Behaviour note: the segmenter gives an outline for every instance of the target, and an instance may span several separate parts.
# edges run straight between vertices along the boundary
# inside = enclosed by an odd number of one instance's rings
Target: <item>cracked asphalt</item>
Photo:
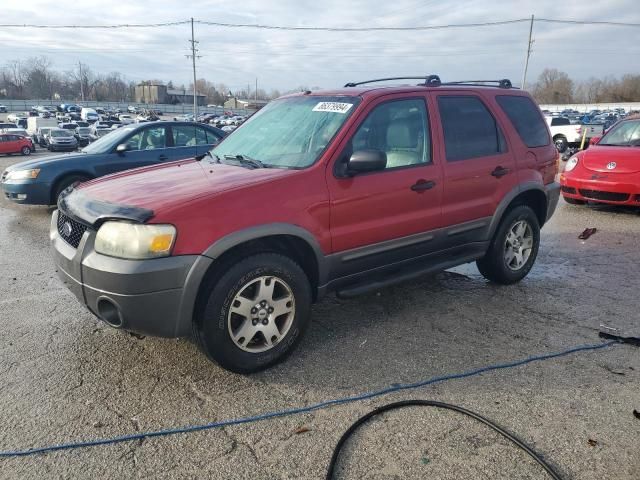
[[[141,339],[107,327],[85,310],[58,280],[48,250],[49,209],[14,205],[1,199],[0,210],[0,450],[28,448],[229,419],[308,404],[423,379],[597,342],[600,323],[640,333],[638,286],[640,282],[640,213],[631,210],[569,206],[562,202],[552,221],[543,229],[540,256],[530,275],[517,286],[501,287],[486,283],[472,264],[349,301],[328,297],[313,308],[312,328],[287,362],[260,374],[245,376],[229,373],[206,360],[189,340]],[[487,416],[531,445],[567,479],[640,479],[640,421],[632,413],[640,408],[640,349],[630,346],[616,346],[481,375],[300,415],[201,432],[18,458],[0,458],[0,479],[76,478],[323,479],[335,443],[353,421],[377,406],[402,399],[421,398],[453,403]],[[453,479],[468,478],[545,479],[545,473],[523,453],[484,426],[453,412],[422,408],[410,408],[385,414],[366,425],[349,441],[339,461],[337,479]],[[597,227],[597,233],[584,242],[576,238],[585,227]],[[1,157],[0,170],[21,158]]]

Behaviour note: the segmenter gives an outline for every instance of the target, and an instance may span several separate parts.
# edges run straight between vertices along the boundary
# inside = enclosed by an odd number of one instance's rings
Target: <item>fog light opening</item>
[[[98,314],[101,319],[111,326],[115,328],[121,328],[123,325],[123,319],[119,309],[110,299],[102,297],[98,300],[97,304]]]

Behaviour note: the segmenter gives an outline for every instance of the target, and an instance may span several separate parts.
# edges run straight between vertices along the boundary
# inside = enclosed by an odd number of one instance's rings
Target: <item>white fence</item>
[[[85,101],[77,103],[83,106],[94,108],[119,108],[124,111],[130,105],[140,108],[144,108],[158,110],[165,114],[184,114],[193,112],[193,104],[147,104],[131,103],[109,102]],[[21,112],[30,110],[31,108],[39,105],[46,106],[56,106],[62,103],[76,104],[72,101],[40,100],[24,100],[0,99],[0,105],[6,105],[8,112]],[[222,114],[226,111],[230,111],[238,115],[244,115],[253,113],[253,110],[241,109],[231,109],[220,107],[214,107],[198,106],[198,113],[206,112],[216,114]]]
[[[623,102],[621,103],[602,103],[580,104],[540,104],[540,108],[544,110],[548,110],[552,112],[559,112],[566,109],[576,110],[580,112],[588,112],[592,110],[612,110],[618,108],[624,108],[626,112],[633,111],[640,111],[640,102]]]

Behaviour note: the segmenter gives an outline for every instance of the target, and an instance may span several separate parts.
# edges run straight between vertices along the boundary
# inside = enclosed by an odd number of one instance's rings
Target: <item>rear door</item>
[[[96,165],[96,173],[100,176],[125,170],[161,163],[165,162],[170,160],[169,148],[167,148],[167,143],[169,132],[167,126],[157,124],[153,124],[136,131],[120,143],[127,145],[128,150],[122,153],[117,153],[115,150],[111,153],[104,155]]]
[[[452,237],[458,232],[472,232],[464,237],[465,242],[482,240],[490,220],[502,198],[518,183],[514,157],[504,136],[504,129],[488,107],[488,100],[475,93],[467,91],[432,92],[437,109],[441,155],[446,159],[444,166],[443,217]],[[476,231],[478,239],[473,236]]]

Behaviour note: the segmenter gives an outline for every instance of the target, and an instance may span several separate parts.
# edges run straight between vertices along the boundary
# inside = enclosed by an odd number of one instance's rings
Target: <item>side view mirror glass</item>
[[[369,149],[370,150],[360,150],[353,153],[350,158],[347,164],[347,172],[351,174],[363,173],[367,172],[383,170],[386,167],[387,161],[386,153],[382,151]]]

